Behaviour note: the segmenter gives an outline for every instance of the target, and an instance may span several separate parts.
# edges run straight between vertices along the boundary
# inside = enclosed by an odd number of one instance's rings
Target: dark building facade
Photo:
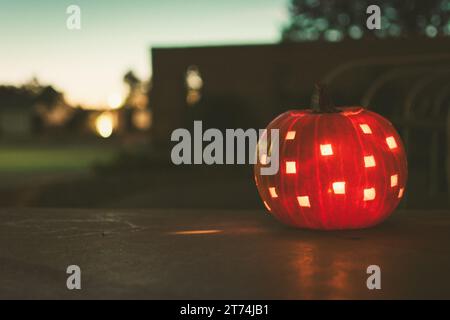
[[[153,84],[150,102],[154,115],[153,135],[156,140],[163,142],[168,140],[173,129],[183,126],[192,118],[205,120],[210,119],[211,124],[232,128],[236,125],[244,127],[263,127],[276,115],[286,110],[296,108],[304,108],[309,106],[314,83],[326,81],[337,105],[349,105],[360,104],[365,93],[374,81],[388,71],[398,68],[408,68],[450,65],[450,39],[404,39],[402,40],[384,40],[350,41],[337,43],[317,42],[309,42],[294,44],[209,47],[173,48],[152,48]],[[186,71],[193,66],[199,71],[203,84],[200,90],[201,99],[191,107],[187,102],[188,89],[186,83]],[[384,106],[370,106],[376,109]]]
[[[444,38],[436,39],[419,38],[405,39],[345,41],[336,43],[322,42],[307,42],[291,44],[176,48],[152,48],[153,86],[149,103],[154,116],[152,139],[159,145],[169,145],[171,132],[178,127],[191,127],[193,120],[203,120],[204,127],[227,128],[263,128],[277,115],[289,109],[308,108],[311,104],[311,96],[315,82],[322,82],[327,84],[336,105],[361,105],[371,108],[389,118],[398,129],[404,140],[407,148],[412,182],[421,190],[424,184],[428,185],[427,194],[442,194],[440,199],[448,202],[448,186],[450,166],[449,146],[450,66],[450,40]],[[193,81],[185,78],[194,72]]]

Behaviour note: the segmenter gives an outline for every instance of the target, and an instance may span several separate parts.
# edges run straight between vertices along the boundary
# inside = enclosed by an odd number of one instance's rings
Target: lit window
[[[364,159],[365,167],[367,168],[371,167],[375,167],[376,164],[375,161],[374,157],[372,155],[370,156],[365,156]]]
[[[367,188],[369,189],[364,189],[364,201],[369,201],[375,199],[375,197],[376,193],[375,188]]]
[[[335,194],[345,194],[345,182],[334,182],[332,185],[333,190]]]
[[[332,145],[330,144],[321,144],[320,146],[321,154],[324,156],[333,155]]]
[[[267,202],[265,201],[263,201],[264,204],[267,210],[271,211],[271,209]]]
[[[389,136],[391,137],[387,137],[386,140],[387,144],[390,149],[393,149],[397,148],[397,144],[394,138],[395,137]]]
[[[270,187],[269,190],[269,192],[272,198],[277,198],[278,196],[276,190],[276,188],[274,187]]]
[[[404,193],[404,188],[401,188],[399,189],[398,198],[402,198]]]
[[[200,74],[199,70],[197,66],[191,66],[187,69],[186,76],[186,84],[189,90],[200,90],[203,86],[203,80]]]
[[[188,105],[192,106],[196,104],[200,101],[202,95],[201,90],[203,86],[203,80],[197,66],[190,66],[186,72],[185,80],[187,89],[186,101]]]
[[[391,175],[391,187],[394,187],[398,185],[398,176],[396,173],[395,175]]]
[[[310,207],[310,203],[309,198],[308,196],[298,196],[297,199],[300,206],[301,207]]]
[[[199,102],[201,98],[201,96],[200,91],[193,90],[189,90],[187,93],[186,100],[187,104],[191,106]]]
[[[294,161],[287,161],[286,164],[286,173],[289,174],[295,174],[296,172],[296,162]]]
[[[285,138],[287,140],[291,140],[295,139],[296,132],[294,131],[288,131]]]
[[[366,124],[360,124],[360,127],[364,134],[372,134],[371,128]]]

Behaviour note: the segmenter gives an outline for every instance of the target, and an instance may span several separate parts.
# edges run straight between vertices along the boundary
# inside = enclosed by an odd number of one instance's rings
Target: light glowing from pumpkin
[[[296,162],[294,161],[287,161],[286,164],[286,173],[289,174],[295,174],[296,172]]]
[[[392,125],[385,119],[376,113],[357,107],[339,108],[340,112],[318,114],[310,110],[299,110],[286,112],[272,121],[265,130],[280,129],[280,135],[280,157],[281,169],[276,175],[260,175],[260,168],[266,164],[259,162],[255,163],[255,178],[260,196],[271,214],[283,222],[298,227],[317,229],[343,229],[362,228],[374,225],[388,217],[397,206],[403,196],[407,179],[407,166],[405,152],[399,136]]]
[[[288,131],[286,135],[286,138],[284,139],[289,140],[294,140],[295,138],[296,132],[294,131]]]

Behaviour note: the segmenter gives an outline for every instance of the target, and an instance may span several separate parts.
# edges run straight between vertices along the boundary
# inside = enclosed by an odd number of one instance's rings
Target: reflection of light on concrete
[[[95,123],[95,127],[97,132],[100,137],[106,138],[110,137],[113,132],[114,122],[113,115],[109,112],[103,112],[96,118]]]
[[[327,247],[319,247],[313,243],[303,241],[295,245],[295,251],[299,253],[295,261],[295,266],[298,276],[298,281],[297,285],[302,291],[303,298],[308,299],[316,299],[319,297],[327,299],[333,299],[342,298],[346,296],[351,288],[349,286],[349,273],[353,262],[345,260],[350,260],[343,251],[337,254],[328,251]]]
[[[332,246],[327,244],[329,239],[317,239],[313,242],[308,242],[302,241],[294,244],[293,249],[297,254],[293,263],[294,270],[298,275],[298,281],[295,286],[301,291],[303,299],[345,299],[349,297],[355,296],[355,292],[359,290],[354,284],[355,279],[360,279],[355,274],[355,270],[359,270],[364,264],[355,259],[354,249],[342,248],[341,243],[336,243]],[[380,259],[378,252],[374,251],[369,254],[375,259]],[[360,287],[365,291],[365,278]]]
[[[298,285],[304,292],[305,298],[309,299],[313,298],[314,292],[314,285],[315,287],[314,278],[318,271],[317,268],[317,264],[315,255],[317,254],[316,246],[308,243],[299,243],[298,246],[295,246],[295,250],[299,255],[295,262],[295,266],[298,273],[299,279]]]
[[[330,275],[330,280],[328,281],[328,285],[330,289],[330,295],[326,298],[333,299],[344,299],[348,293],[349,288],[349,272],[351,272],[351,262],[347,261],[339,256],[336,256],[331,265],[330,268],[332,271]]]
[[[208,229],[206,230],[187,230],[172,232],[169,234],[178,235],[197,235],[214,234],[221,233],[222,231],[223,230],[213,229]]]
[[[112,109],[117,109],[121,107],[123,102],[123,100],[122,96],[118,93],[113,93],[115,94],[111,94],[108,98],[108,106]]]
[[[146,130],[150,128],[152,124],[152,115],[151,111],[139,109],[134,111],[132,117],[133,125],[138,129],[142,130]]]

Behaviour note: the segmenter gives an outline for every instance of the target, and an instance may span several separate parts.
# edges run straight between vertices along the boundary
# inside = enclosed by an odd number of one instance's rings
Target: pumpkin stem
[[[333,113],[340,112],[334,105],[328,93],[325,85],[323,84],[315,84],[315,91],[313,97],[313,111],[316,113]]]

